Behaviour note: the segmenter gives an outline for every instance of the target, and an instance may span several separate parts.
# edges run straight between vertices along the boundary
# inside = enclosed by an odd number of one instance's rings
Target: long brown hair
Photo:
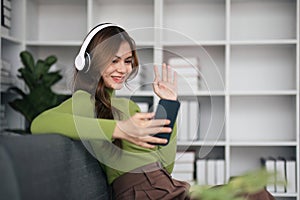
[[[128,34],[125,30],[119,27],[115,26],[109,26],[99,31],[92,39],[88,46],[86,51],[90,56],[91,60],[89,68],[85,71],[80,71],[76,70],[75,74],[75,78],[74,91],[79,90],[83,90],[89,92],[95,99],[95,116],[98,118],[113,119],[115,114],[119,113],[111,104],[110,89],[105,86],[101,75],[105,68],[110,65],[122,42],[128,42],[132,51],[132,55],[133,59],[132,64],[132,71],[129,77],[130,78],[134,77],[138,71],[138,59],[136,50],[136,46],[134,41]]]

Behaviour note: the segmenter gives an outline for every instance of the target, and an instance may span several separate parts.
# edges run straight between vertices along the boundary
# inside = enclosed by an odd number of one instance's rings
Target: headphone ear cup
[[[85,72],[89,71],[91,62],[91,58],[89,53],[85,52],[85,67],[84,65]]]

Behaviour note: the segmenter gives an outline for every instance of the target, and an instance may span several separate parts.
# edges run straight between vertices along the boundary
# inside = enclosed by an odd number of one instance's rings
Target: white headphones
[[[79,52],[75,59],[75,66],[79,71],[83,70],[85,66],[89,66],[90,64],[90,56],[86,51],[87,48],[90,42],[95,35],[100,31],[105,28],[113,26],[118,27],[123,29],[123,28],[115,24],[111,23],[103,23],[105,24],[101,24],[93,28],[88,34],[84,40]]]

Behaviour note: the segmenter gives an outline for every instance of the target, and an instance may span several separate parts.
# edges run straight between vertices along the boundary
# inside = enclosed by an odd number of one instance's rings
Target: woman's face
[[[122,42],[117,53],[114,56],[111,62],[106,68],[103,72],[102,77],[104,81],[105,87],[113,89],[118,90],[122,88],[126,80],[130,74],[132,70],[132,62],[133,58],[132,55],[132,51],[128,42]]]

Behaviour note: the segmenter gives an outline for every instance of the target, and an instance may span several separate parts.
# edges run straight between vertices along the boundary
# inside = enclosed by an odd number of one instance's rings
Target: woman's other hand
[[[115,130],[113,134],[113,138],[118,139],[124,139],[137,145],[142,147],[149,148],[153,148],[156,146],[149,143],[163,144],[167,143],[167,139],[158,138],[151,135],[159,133],[171,133],[172,129],[168,127],[163,127],[171,122],[167,119],[153,119],[155,113],[137,113],[128,119],[129,120],[118,121]]]
[[[161,77],[157,66],[154,66],[155,80],[154,78],[153,87],[154,91],[156,95],[163,99],[173,100],[177,100],[177,73],[174,71],[173,73],[171,68],[168,64],[168,66],[164,63],[162,66],[162,77]]]

